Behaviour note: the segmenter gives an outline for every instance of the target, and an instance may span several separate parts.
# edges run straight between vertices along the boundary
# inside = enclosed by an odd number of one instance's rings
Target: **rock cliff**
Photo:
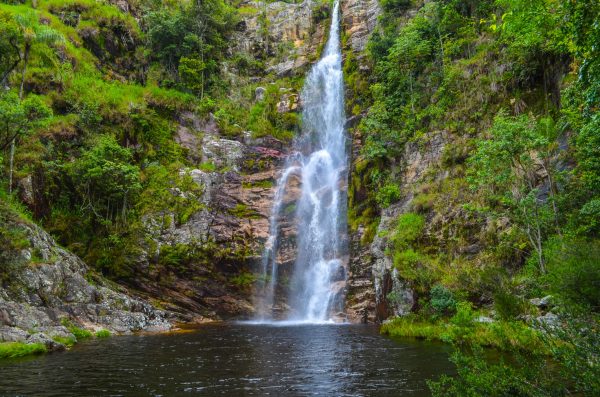
[[[113,333],[130,333],[136,331],[162,331],[169,330],[175,317],[154,307],[139,297],[132,295],[122,287],[107,281],[92,271],[76,256],[57,245],[53,238],[36,226],[16,217],[9,216],[9,221],[2,226],[18,234],[26,241],[25,248],[12,253],[4,251],[3,256],[12,255],[13,268],[10,274],[10,279],[5,279],[0,286],[0,341],[32,342],[43,342],[51,349],[65,348],[55,338],[73,338],[73,333],[64,325],[69,324],[95,331],[106,329]]]

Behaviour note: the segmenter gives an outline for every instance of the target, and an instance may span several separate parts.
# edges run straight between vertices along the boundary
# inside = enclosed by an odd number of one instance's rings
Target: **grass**
[[[76,340],[72,343],[68,344],[64,343],[70,346],[71,345],[78,341],[92,337],[93,335],[91,331],[81,328],[77,326],[70,320],[66,318],[63,318],[60,323],[64,326],[72,333]],[[67,339],[69,338],[64,338]],[[65,342],[60,342],[63,343]]]
[[[81,340],[86,339],[92,337],[93,333],[88,330],[77,327],[75,326],[71,326],[73,327],[69,327],[69,331],[75,336],[77,340]]]
[[[53,338],[54,341],[62,344],[68,347],[71,347],[77,343],[77,338],[75,337],[69,336],[71,337],[63,337],[57,336]]]
[[[233,208],[228,209],[228,212],[234,216],[241,218],[252,219],[256,219],[260,218],[260,214],[255,210],[251,208],[244,204],[239,203]]]
[[[274,186],[274,182],[271,180],[261,180],[263,181],[248,182],[244,182],[242,183],[242,187],[246,189],[257,188],[270,188]]]
[[[95,334],[96,338],[107,338],[111,336],[111,334],[109,330],[105,329],[100,329],[102,330],[98,330]]]
[[[396,318],[382,325],[381,333],[394,337],[410,337],[428,340],[437,340],[449,343],[484,346],[506,351],[518,350],[542,353],[546,353],[538,332],[521,322],[498,321],[491,323],[481,323],[473,322],[467,325],[458,325],[443,320],[429,321],[410,316]]]
[[[41,343],[28,344],[20,342],[5,342],[0,344],[0,358],[14,358],[32,355],[42,354],[47,352],[47,348]]]

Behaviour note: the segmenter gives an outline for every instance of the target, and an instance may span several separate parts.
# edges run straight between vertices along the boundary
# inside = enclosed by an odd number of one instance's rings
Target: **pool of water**
[[[0,395],[62,396],[151,396],[201,395],[206,396],[404,396],[417,397],[429,395],[425,380],[446,373],[453,373],[453,366],[448,360],[448,347],[438,344],[407,340],[393,340],[379,335],[377,327],[354,325],[286,325],[219,324],[203,326],[190,332],[170,334],[123,336],[83,342],[68,352],[17,360],[0,361]]]

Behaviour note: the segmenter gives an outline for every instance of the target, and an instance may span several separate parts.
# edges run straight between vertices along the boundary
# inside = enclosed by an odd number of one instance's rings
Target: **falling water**
[[[301,179],[301,194],[296,204],[297,234],[297,254],[290,285],[288,301],[290,307],[287,320],[307,322],[324,322],[343,307],[342,287],[345,280],[344,242],[346,225],[345,212],[346,198],[344,190],[347,169],[343,81],[339,32],[339,0],[336,0],[333,11],[329,39],[319,62],[313,66],[307,77],[301,97],[303,106],[301,135],[295,140],[293,154],[288,157],[284,171],[278,181],[270,221],[270,234],[265,247],[262,265],[262,285],[257,298],[258,320],[267,322],[273,318],[272,312],[278,279],[277,258],[280,229],[279,220],[289,178],[293,177]]]

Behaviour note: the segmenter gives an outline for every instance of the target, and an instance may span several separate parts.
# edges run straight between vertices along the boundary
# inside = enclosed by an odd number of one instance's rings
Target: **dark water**
[[[114,337],[108,339],[85,342],[64,353],[57,353],[35,358],[5,361],[0,361],[0,395],[60,396],[97,396],[116,395],[139,396],[184,396],[188,395],[223,396],[429,396],[425,379],[452,372],[452,366],[447,360],[448,348],[441,345],[407,340],[397,341],[380,336],[376,327],[352,325],[260,326],[253,325],[223,324],[202,327],[190,333]]]

